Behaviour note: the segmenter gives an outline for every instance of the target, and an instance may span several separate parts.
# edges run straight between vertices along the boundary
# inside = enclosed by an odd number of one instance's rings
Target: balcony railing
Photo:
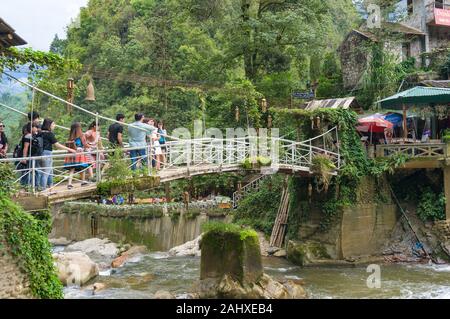
[[[408,156],[410,158],[416,158],[420,157],[433,158],[440,159],[446,157],[446,143],[417,143],[415,144],[397,144],[377,145],[376,156],[379,157],[388,157],[399,154],[403,154]]]

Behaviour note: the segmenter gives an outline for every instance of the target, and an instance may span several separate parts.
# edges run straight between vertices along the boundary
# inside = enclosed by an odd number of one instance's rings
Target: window
[[[412,15],[414,11],[414,9],[413,0],[407,0],[407,7],[408,15]]]
[[[435,8],[444,9],[444,0],[437,0],[433,3],[435,3]]]
[[[410,42],[406,42],[402,44],[402,61],[404,61],[408,60],[411,56],[411,46]]]

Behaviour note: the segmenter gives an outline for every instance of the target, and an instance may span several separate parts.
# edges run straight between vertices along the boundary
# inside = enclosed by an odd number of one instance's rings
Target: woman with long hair
[[[56,126],[56,124],[53,120],[46,118],[43,123],[41,131],[41,136],[43,140],[43,151],[42,155],[47,157],[41,160],[41,164],[42,172],[40,184],[41,188],[44,190],[48,187],[52,188],[53,184],[53,160],[52,155],[53,151],[53,147],[63,150],[65,150],[71,153],[76,153],[76,150],[70,148],[63,145],[58,142],[53,132]]]
[[[157,126],[158,128],[157,132],[158,134],[160,147],[161,151],[159,155],[157,153],[157,161],[159,160],[161,165],[164,166],[166,162],[166,156],[167,148],[165,144],[166,144],[166,139],[167,131],[164,127],[164,125],[163,121],[159,121]]]
[[[82,130],[80,122],[76,122],[71,125],[69,139],[66,145],[70,148],[76,151],[76,154],[67,156],[64,165],[66,169],[69,169],[70,173],[68,186],[68,190],[73,188],[72,182],[75,171],[80,172],[80,176],[82,181],[81,186],[89,184],[85,180],[85,169],[89,167],[88,160],[85,154],[82,154],[87,143]]]
[[[4,131],[5,126],[1,120],[0,123],[0,158],[6,158],[6,156],[8,149],[8,140]]]
[[[96,120],[89,125],[88,131],[84,135],[86,140],[85,151],[88,152],[94,152],[98,149],[102,149],[100,130],[99,125],[96,124]],[[89,179],[93,180],[93,169],[96,168],[97,162],[96,154],[92,153],[87,156],[90,165],[88,171],[88,175]],[[104,159],[103,152],[99,156],[101,161]]]

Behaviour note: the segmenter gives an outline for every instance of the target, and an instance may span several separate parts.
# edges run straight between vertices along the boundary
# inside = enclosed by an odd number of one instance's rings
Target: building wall
[[[444,47],[449,48],[450,46],[450,27],[434,26],[430,26],[429,29],[429,45],[430,51],[438,48],[442,48]]]
[[[0,243],[3,247],[0,251],[0,299],[15,299],[32,298],[31,291],[29,287],[29,281],[26,274],[22,271],[19,265],[17,258],[13,257],[5,248],[4,244]]]

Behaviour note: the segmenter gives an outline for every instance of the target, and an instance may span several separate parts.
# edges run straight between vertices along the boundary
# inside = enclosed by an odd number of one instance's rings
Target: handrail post
[[[309,146],[309,165],[313,164],[312,163],[312,144],[310,139]]]
[[[99,143],[99,136],[100,132],[97,131],[99,128],[99,121],[98,112],[96,112],[96,120],[95,118],[96,124],[96,166],[96,179],[97,183],[100,183],[101,181],[101,165],[100,160]]]
[[[33,159],[31,160],[32,166],[32,170],[31,174],[32,180],[32,193],[35,194],[36,192],[36,186],[35,179],[36,175],[35,168],[35,160]]]
[[[190,172],[191,150],[190,140],[186,140],[186,144],[185,148],[186,150],[186,154],[187,170],[189,176],[190,174]]]
[[[151,176],[152,174],[152,163],[153,159],[152,150],[153,149],[152,146],[153,142],[151,137],[148,145],[147,146],[147,164],[148,176]]]

